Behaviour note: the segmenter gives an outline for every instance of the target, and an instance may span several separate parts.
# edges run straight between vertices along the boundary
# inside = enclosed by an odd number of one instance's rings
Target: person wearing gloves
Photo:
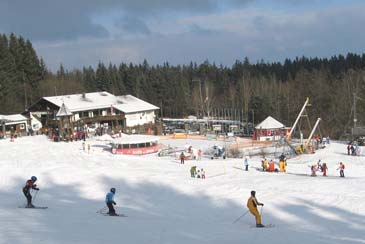
[[[116,205],[116,202],[114,201],[114,197],[116,189],[115,188],[111,188],[109,193],[107,193],[105,201],[106,201],[106,204],[109,210],[107,214],[109,214],[110,216],[114,216],[118,215],[116,213],[113,205]]]
[[[264,204],[259,202],[258,201],[255,196],[256,192],[255,191],[251,191],[251,195],[247,202],[247,206],[251,214],[255,216],[256,222],[256,227],[265,227],[261,222],[261,217],[258,211],[257,206],[264,206]]]
[[[34,205],[32,203],[32,196],[30,192],[31,189],[38,191],[39,189],[35,183],[37,181],[37,177],[36,176],[32,176],[31,179],[27,180],[25,185],[22,190],[27,200],[27,203],[26,208],[34,208]]]

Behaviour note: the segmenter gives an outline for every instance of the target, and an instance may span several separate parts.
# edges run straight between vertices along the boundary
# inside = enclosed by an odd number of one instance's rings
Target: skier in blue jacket
[[[115,216],[117,215],[113,206],[114,205],[116,205],[116,202],[114,201],[114,197],[116,189],[115,188],[111,188],[109,193],[107,193],[105,201],[106,201],[107,206],[109,210],[107,214],[112,215],[110,216]]]

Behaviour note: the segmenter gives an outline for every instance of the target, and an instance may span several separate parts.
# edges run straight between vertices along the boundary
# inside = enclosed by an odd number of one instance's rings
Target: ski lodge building
[[[155,124],[155,111],[160,108],[131,95],[116,96],[110,93],[105,91],[99,92],[67,95],[44,97],[28,108],[29,117],[37,118],[41,123],[43,127],[55,127],[59,125],[61,120],[67,121],[61,126],[66,129],[66,123],[71,124],[78,130],[83,127],[94,128],[102,127],[106,129],[115,129],[119,130],[133,127],[141,125],[151,124]]]
[[[24,135],[27,133],[28,129],[28,118],[20,114],[14,114],[10,115],[0,115],[0,139],[7,137],[8,137],[12,134],[17,135]]]

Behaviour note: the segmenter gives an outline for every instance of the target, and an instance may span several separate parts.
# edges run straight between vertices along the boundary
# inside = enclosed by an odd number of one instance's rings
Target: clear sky
[[[145,59],[151,64],[161,64],[167,61],[172,64],[188,64],[191,60],[199,63],[208,60],[220,64],[230,66],[238,59],[242,60],[246,56],[253,62],[262,59],[266,61],[281,61],[286,58],[295,58],[296,56],[325,57],[352,52],[361,54],[365,52],[365,0],[359,0],[61,0],[0,0],[0,33],[14,33],[31,40],[39,55],[43,57],[48,67],[54,71],[62,63],[69,69],[90,65],[95,67],[99,61],[118,64],[122,62],[140,63]]]

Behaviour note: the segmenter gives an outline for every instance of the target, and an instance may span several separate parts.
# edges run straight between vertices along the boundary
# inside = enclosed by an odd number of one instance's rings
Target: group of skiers
[[[316,135],[314,136],[315,144],[315,150],[317,150],[321,147],[324,148],[326,144],[330,145],[330,140],[329,136],[325,137],[321,137],[320,135]]]
[[[261,162],[262,170],[262,171],[267,172],[278,172],[285,173],[286,171],[287,161],[286,163],[286,158],[283,154],[279,159],[279,169],[275,168],[275,163],[272,158],[269,163],[265,157]]]
[[[36,176],[32,176],[31,178],[27,180],[25,185],[22,189],[23,192],[27,200],[27,205],[26,203],[25,208],[35,208],[35,207],[32,202],[32,199],[31,190],[39,191],[40,190],[35,183],[37,181],[37,177]],[[114,201],[114,197],[116,190],[114,187],[109,190],[111,191],[106,194],[105,202],[107,206],[109,211],[107,213],[108,215],[113,216],[117,216],[118,214],[116,213],[113,205],[116,205],[116,202]]]
[[[269,163],[265,157],[261,162],[262,166],[262,170],[265,172],[277,172],[279,171],[275,168],[275,164],[273,160],[271,159]]]
[[[321,171],[323,174],[323,176],[327,176],[327,174],[328,168],[326,163],[320,161],[322,160],[318,160],[318,162],[310,166],[311,170],[311,176],[317,176],[316,173],[317,171]],[[344,177],[344,173],[345,165],[343,162],[340,162],[338,167],[337,170],[340,170],[340,177]]]
[[[327,176],[327,172],[328,168],[326,163],[321,163],[321,160],[318,161],[318,162],[312,165],[311,166],[311,176],[316,176],[316,172],[319,171],[323,172],[323,176]]]
[[[361,153],[359,145],[356,143],[354,143],[350,142],[347,146],[347,154],[350,155],[355,156],[359,156]]]
[[[192,166],[190,170],[191,176],[193,178],[198,178],[205,179],[205,172],[203,168],[199,169],[197,169],[197,166]]]
[[[190,158],[191,159],[201,160],[202,158],[202,150],[200,149],[198,149],[196,155],[194,152],[193,148],[190,146],[189,146],[187,151],[187,155],[182,151],[179,156],[180,162],[182,164],[184,164],[186,159]],[[188,156],[189,154],[189,158]]]

